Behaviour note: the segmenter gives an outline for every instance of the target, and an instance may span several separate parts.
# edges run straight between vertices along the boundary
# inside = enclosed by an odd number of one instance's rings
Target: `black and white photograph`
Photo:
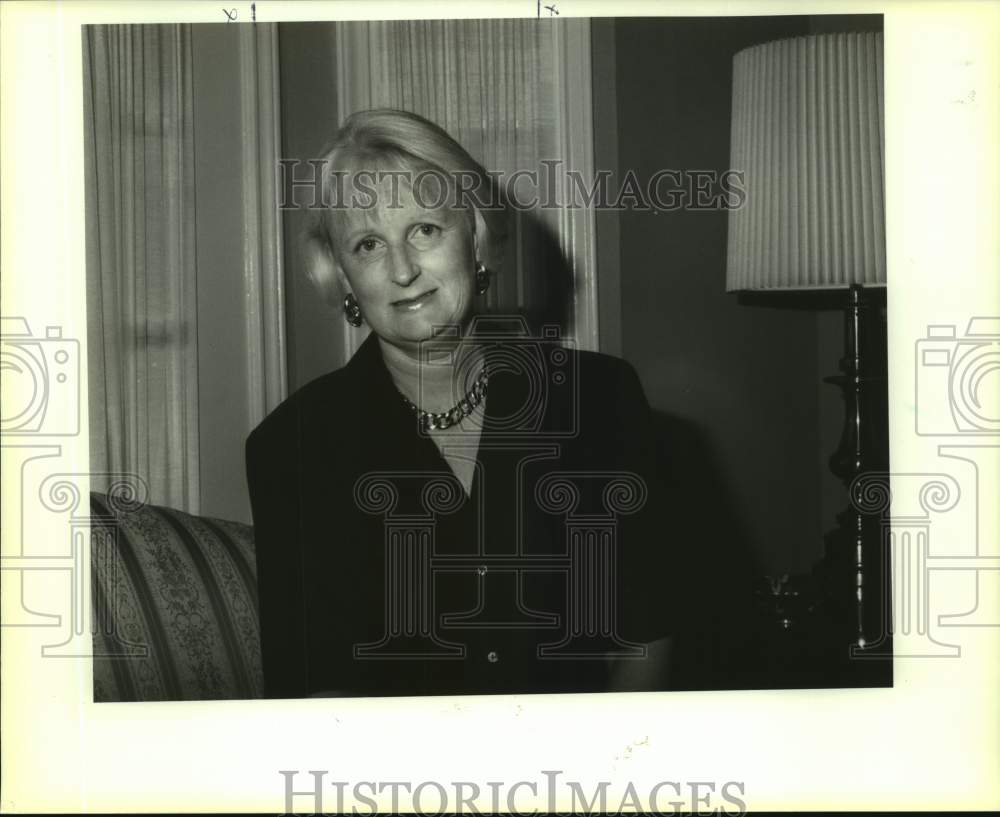
[[[996,717],[1000,679],[1000,531],[994,498],[1000,471],[1000,1],[901,1],[537,0],[270,0],[26,1],[0,7],[0,813],[707,813],[985,810],[1000,806]]]
[[[886,560],[877,501],[888,463],[882,15],[841,16],[487,19],[83,26],[89,402],[93,522],[94,700],[129,701],[891,686]]]

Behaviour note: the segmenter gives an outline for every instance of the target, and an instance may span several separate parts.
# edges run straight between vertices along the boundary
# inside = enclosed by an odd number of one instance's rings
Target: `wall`
[[[251,428],[248,404],[249,385],[245,315],[244,240],[242,217],[243,179],[251,170],[243,165],[239,26],[223,24],[193,26],[195,152],[198,288],[201,513],[250,523],[251,517],[245,479],[244,441]],[[311,158],[332,133],[337,123],[335,56],[331,23],[281,24],[279,28],[279,64],[281,108],[282,156]],[[287,340],[288,392],[332,368],[342,339],[339,322],[342,315],[318,299],[301,266],[296,239],[305,223],[303,211],[285,212],[286,321],[289,328]]]
[[[198,280],[199,411],[201,514],[247,522],[251,521],[245,478],[244,441],[249,430],[248,389],[243,267],[241,129],[237,27],[220,24],[193,26],[193,96],[195,132],[196,234]]]
[[[338,122],[335,39],[333,23],[284,23],[279,25],[279,52],[282,110],[282,158],[305,160],[318,157],[318,151],[336,130]],[[306,224],[307,212],[290,208],[284,212],[286,306],[288,385],[290,393],[311,380],[336,368],[343,348],[342,312],[320,300],[303,267],[298,238]],[[298,192],[299,201],[307,201],[311,192]]]
[[[621,308],[621,353],[639,372],[658,423],[660,440],[678,483],[692,492],[676,511],[691,516],[706,536],[744,545],[765,572],[805,571],[823,554],[823,535],[846,500],[842,487],[828,474],[826,461],[836,445],[843,420],[842,402],[835,388],[820,381],[834,373],[843,345],[841,321],[832,301],[803,310],[779,302],[748,301],[725,293],[726,213],[721,211],[642,212],[626,209],[617,218]],[[597,166],[634,170],[641,181],[661,168],[725,170],[729,165],[732,56],[744,47],[783,37],[815,33],[805,16],[719,20],[693,18],[664,21],[638,18],[595,21],[595,39],[613,31],[618,150],[598,156]],[[822,30],[850,30],[852,18],[831,18]],[[599,242],[608,235],[599,223]]]

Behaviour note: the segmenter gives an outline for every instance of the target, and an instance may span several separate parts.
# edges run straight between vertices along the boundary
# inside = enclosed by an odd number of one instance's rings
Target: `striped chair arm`
[[[145,505],[123,512],[100,493],[91,494],[92,597],[95,626],[94,701],[148,701],[258,698],[263,695],[253,529],[244,524],[196,516],[164,507]]]

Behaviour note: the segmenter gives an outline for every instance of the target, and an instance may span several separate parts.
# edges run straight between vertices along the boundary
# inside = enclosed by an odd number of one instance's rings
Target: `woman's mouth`
[[[397,309],[407,311],[416,311],[423,307],[426,302],[435,294],[438,289],[434,288],[412,298],[402,299],[392,302],[392,305]]]

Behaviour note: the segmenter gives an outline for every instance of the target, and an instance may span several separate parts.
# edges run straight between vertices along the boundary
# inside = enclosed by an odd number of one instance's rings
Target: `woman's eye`
[[[377,246],[377,242],[372,238],[364,238],[357,244],[356,251],[364,253],[369,253],[374,251]]]
[[[427,223],[421,224],[417,227],[417,235],[424,237],[430,237],[435,235],[439,232],[440,228],[432,224]]]

